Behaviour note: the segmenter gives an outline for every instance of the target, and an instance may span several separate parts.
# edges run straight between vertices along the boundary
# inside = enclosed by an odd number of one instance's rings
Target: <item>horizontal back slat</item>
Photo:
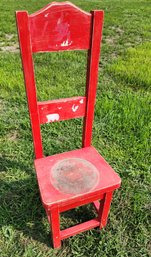
[[[67,2],[57,3],[59,2],[54,2],[49,4],[45,7],[39,11],[29,16],[29,25],[31,38],[32,52],[60,51],[67,50],[90,49],[90,43],[91,35],[90,37],[91,27],[91,14],[83,11],[71,3]]]
[[[38,102],[38,108],[40,124],[49,123],[49,122],[53,122],[75,118],[83,117],[85,116],[86,102],[86,97],[79,96],[79,97],[66,98],[49,101]]]

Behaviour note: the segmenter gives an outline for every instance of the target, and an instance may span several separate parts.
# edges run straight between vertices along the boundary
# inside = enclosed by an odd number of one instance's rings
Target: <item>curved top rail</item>
[[[34,13],[30,15],[30,17],[34,17],[35,16],[41,14],[45,11],[49,11],[50,8],[54,6],[58,6],[59,7],[67,5],[71,6],[76,9],[82,13],[86,15],[91,16],[91,15],[90,13],[83,10],[72,3],[68,1],[64,1],[66,2],[52,2],[48,4],[44,7]]]
[[[69,2],[52,2],[40,10],[28,16],[29,18],[29,27],[31,38],[32,52],[55,51],[88,49],[90,48],[91,28],[91,14],[84,11],[77,7],[73,4]]]

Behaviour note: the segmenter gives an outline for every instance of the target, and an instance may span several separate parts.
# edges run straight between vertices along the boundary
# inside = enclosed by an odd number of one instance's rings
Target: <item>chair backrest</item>
[[[36,158],[42,158],[43,156],[42,138],[41,137],[40,124],[57,121],[70,119],[73,118],[84,117],[83,136],[83,147],[90,146],[91,142],[95,100],[98,75],[99,58],[100,54],[100,47],[103,23],[103,16],[104,14],[102,10],[91,11],[91,13],[85,12],[69,2],[54,2],[49,4],[39,11],[33,14],[29,15],[27,11],[17,11],[16,14],[22,61],[26,91],[28,101],[28,105],[31,123],[33,140],[35,153]],[[86,90],[85,96],[73,97],[49,101],[37,102],[36,87],[34,73],[32,54],[38,52],[64,51],[66,50],[88,50],[88,56]]]

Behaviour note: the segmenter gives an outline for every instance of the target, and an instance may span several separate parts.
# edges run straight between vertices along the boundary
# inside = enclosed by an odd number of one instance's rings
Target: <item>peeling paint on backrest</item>
[[[54,2],[45,7],[39,11],[29,16],[29,26],[31,37],[32,52],[62,51],[65,50],[81,50],[81,49],[85,50],[90,48],[90,41],[91,37],[90,33],[91,29],[91,14],[83,11],[71,3],[67,2],[58,3]]]

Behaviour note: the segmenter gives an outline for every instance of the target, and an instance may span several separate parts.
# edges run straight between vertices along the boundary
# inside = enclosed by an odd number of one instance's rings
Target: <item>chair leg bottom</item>
[[[60,215],[58,207],[54,207],[48,212],[46,209],[48,220],[51,224],[52,237],[53,243],[53,247],[56,248],[60,248],[61,246],[61,240],[65,239],[80,233],[84,231],[89,230],[96,227],[100,227],[100,229],[101,229],[106,226],[111,203],[112,199],[113,192],[109,192],[105,194],[103,198],[100,202],[98,201],[93,203],[98,213],[98,217],[94,219],[72,227],[61,231],[60,228]]]
[[[54,248],[60,248],[61,246],[60,228],[60,214],[58,208],[59,207],[55,207],[51,209],[50,213],[51,229],[52,233],[53,245]]]
[[[107,222],[110,209],[111,202],[112,200],[113,192],[109,192],[107,193],[106,193],[104,197],[100,202],[100,206],[98,216],[100,223],[100,229],[101,229],[106,226]]]

